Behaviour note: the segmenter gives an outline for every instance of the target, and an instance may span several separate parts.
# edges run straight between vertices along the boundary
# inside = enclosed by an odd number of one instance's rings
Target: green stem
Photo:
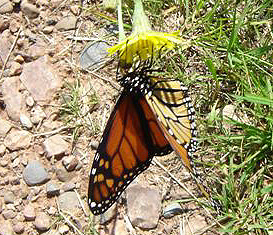
[[[123,41],[125,38],[124,28],[123,26],[122,11],[122,4],[121,0],[118,0],[117,8],[118,14],[118,19],[119,35],[119,42]]]
[[[134,0],[135,8],[134,6],[133,21],[133,33],[137,33],[151,31],[151,27],[147,16],[145,14],[143,7],[142,1],[140,0]]]

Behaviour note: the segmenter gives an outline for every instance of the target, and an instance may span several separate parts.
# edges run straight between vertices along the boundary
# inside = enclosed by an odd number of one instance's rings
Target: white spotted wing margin
[[[175,152],[181,157],[183,164],[187,167],[190,172],[194,172],[192,161],[192,154],[196,151],[197,143],[197,133],[195,121],[195,111],[190,98],[188,94],[188,89],[182,85],[179,80],[160,80],[156,78],[151,78],[152,84],[153,89],[146,95],[146,99],[150,107],[156,116],[159,124],[166,138],[169,142]]]

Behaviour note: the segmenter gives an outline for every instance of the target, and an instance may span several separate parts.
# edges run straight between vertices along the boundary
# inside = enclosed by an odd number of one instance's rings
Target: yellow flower
[[[108,49],[110,55],[118,51],[120,58],[121,62],[128,64],[132,64],[135,57],[141,60],[145,60],[152,55],[153,56],[159,51],[163,49],[167,49],[171,50],[174,49],[177,44],[183,43],[183,40],[177,36],[178,32],[170,34],[170,33],[159,32],[151,31],[146,31],[148,32],[133,33],[129,37],[118,44]]]
[[[135,5],[133,17],[133,31],[131,35],[122,41],[118,44],[108,49],[109,54],[111,55],[118,52],[120,58],[121,66],[132,65],[135,58],[141,60],[145,60],[151,56],[154,57],[158,51],[165,49],[173,50],[177,44],[185,43],[179,36],[179,32],[170,33],[158,32],[152,30],[147,17],[144,12],[143,6],[141,0],[135,0]],[[185,44],[188,45],[188,42]]]

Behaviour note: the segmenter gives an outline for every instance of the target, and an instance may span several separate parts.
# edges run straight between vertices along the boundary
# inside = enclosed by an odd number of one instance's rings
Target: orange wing
[[[120,97],[109,119],[105,129],[99,146],[96,153],[90,175],[89,190],[88,194],[89,198],[88,203],[93,214],[96,215],[103,213],[113,204],[128,185],[137,175],[147,169],[154,155],[164,155],[170,153],[172,149],[161,130],[158,124],[155,116],[143,96],[138,96],[123,92]]]

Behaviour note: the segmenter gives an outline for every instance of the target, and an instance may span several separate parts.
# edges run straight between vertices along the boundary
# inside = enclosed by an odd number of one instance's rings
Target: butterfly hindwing
[[[196,149],[197,142],[196,141],[196,134],[197,136],[196,126],[194,120],[195,112],[193,106],[189,97],[187,89],[181,85],[180,81],[176,80],[157,80],[154,78],[150,80],[153,81],[153,90],[145,96],[148,103],[151,108],[156,116],[159,124],[165,136],[169,142],[172,147],[176,152],[182,159],[184,165],[191,171],[192,171],[191,157],[190,156]]]
[[[88,203],[92,212],[96,215],[104,212],[113,204],[128,185],[136,176],[148,168],[154,155],[163,155],[173,151],[169,144],[157,122],[156,118],[143,96],[139,97],[126,92],[123,92],[118,100],[114,109],[111,114],[105,129],[94,159],[90,175],[89,189],[88,194],[89,199]]]

